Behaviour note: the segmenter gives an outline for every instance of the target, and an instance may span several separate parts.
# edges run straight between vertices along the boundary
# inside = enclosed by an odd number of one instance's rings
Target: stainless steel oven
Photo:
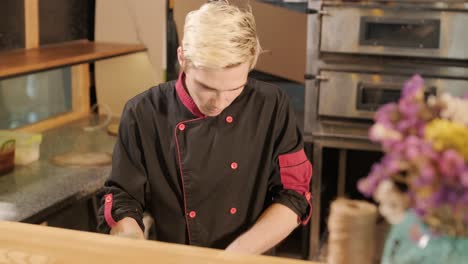
[[[431,93],[439,93],[445,91],[458,95],[468,92],[468,2],[452,1],[437,2],[428,0],[398,1],[321,1],[309,0],[306,89],[304,130],[307,138],[313,140],[326,137],[367,140],[367,132],[376,109],[383,104],[398,99],[405,80],[417,72],[424,77]]]
[[[340,118],[347,119],[351,122],[357,120],[372,120],[376,110],[384,104],[391,102],[396,102],[400,97],[401,90],[405,82],[410,76],[379,74],[375,74],[352,72],[342,72],[325,70],[320,72],[320,76],[323,78],[319,84],[318,113],[319,117]],[[425,78],[426,90],[427,95],[444,92],[448,92],[461,97],[468,89],[468,80],[436,78]]]
[[[320,52],[359,54],[390,55],[445,59],[468,60],[468,17],[465,12],[457,11],[436,11],[413,8],[407,9],[383,7],[379,8],[331,6],[324,6],[323,11],[326,15],[322,16]]]

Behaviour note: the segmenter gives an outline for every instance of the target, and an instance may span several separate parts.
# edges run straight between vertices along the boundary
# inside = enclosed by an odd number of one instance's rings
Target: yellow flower
[[[468,128],[462,124],[443,119],[435,119],[429,123],[426,127],[425,132],[425,139],[433,144],[434,148],[439,151],[450,149],[455,150],[463,156],[465,160],[468,160]]]

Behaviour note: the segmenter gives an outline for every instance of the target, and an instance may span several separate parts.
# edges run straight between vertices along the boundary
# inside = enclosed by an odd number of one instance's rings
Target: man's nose
[[[214,105],[219,109],[223,109],[228,106],[229,101],[229,97],[222,93],[218,93],[214,101]]]

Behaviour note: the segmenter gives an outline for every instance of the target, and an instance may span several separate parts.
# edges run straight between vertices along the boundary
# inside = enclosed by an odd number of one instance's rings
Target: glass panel
[[[400,91],[398,90],[388,90],[368,89],[363,89],[362,93],[361,102],[362,104],[367,105],[379,106],[390,102],[397,102],[400,97]]]
[[[400,98],[401,94],[401,89],[398,87],[403,87],[403,84],[400,85],[396,84],[373,84],[359,83],[358,88],[357,105],[356,109],[361,110],[375,111],[382,105],[393,102],[398,102]],[[437,88],[433,86],[429,86],[431,87],[426,87],[426,91],[423,93],[426,99],[431,95],[436,95]]]
[[[356,109],[361,110],[374,111],[382,105],[387,103],[394,102],[398,101],[400,97],[402,84],[392,83],[372,83],[358,82]]]
[[[72,111],[71,84],[71,69],[68,67],[59,69],[12,78],[0,80],[0,129],[11,129],[30,124],[49,118],[56,115]]]
[[[360,44],[363,45],[391,46],[396,47],[421,48],[439,48],[440,26],[440,20],[410,20],[406,19],[402,20],[394,19],[377,18],[367,17],[361,17],[361,33]]]

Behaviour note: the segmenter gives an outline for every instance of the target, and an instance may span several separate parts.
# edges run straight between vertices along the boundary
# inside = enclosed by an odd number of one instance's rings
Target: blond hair
[[[250,69],[254,68],[261,50],[258,38],[256,32],[256,27],[255,20],[250,7],[244,10],[230,4],[225,0],[223,1],[211,1],[203,5],[197,10],[191,12],[186,16],[182,43],[183,55],[188,67],[206,68],[215,69],[226,68],[236,66],[246,62],[250,62]]]

